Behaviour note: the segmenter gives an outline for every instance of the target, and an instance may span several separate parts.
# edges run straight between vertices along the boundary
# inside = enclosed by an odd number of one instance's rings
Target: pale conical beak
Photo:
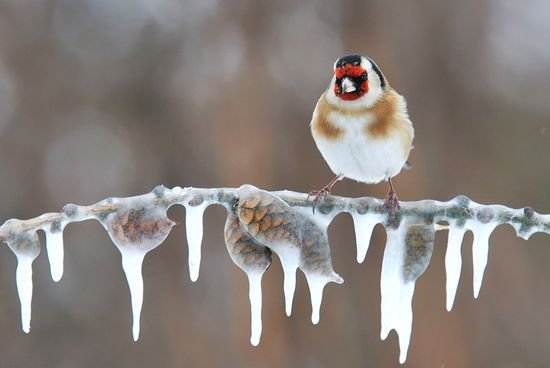
[[[342,81],[342,91],[345,93],[355,92],[356,90],[356,88],[354,82],[347,77],[345,77]]]

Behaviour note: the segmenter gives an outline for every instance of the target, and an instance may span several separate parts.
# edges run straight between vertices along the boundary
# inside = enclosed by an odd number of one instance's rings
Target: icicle
[[[191,281],[197,281],[199,274],[201,259],[201,246],[203,235],[203,214],[207,206],[204,202],[199,205],[194,207],[189,205],[185,205],[186,211],[186,229],[188,248],[189,253],[188,257],[189,271]]]
[[[308,208],[297,211],[302,215],[300,219],[303,245],[301,249],[301,259],[300,268],[304,273],[309,286],[312,311],[311,320],[313,324],[318,324],[320,319],[320,311],[322,300],[324,287],[331,281],[341,285],[344,281],[333,269],[329,244],[328,242],[327,229],[335,214],[329,214],[325,215],[317,214],[313,215]]]
[[[473,273],[473,286],[474,298],[478,297],[482,283],[485,269],[487,264],[489,247],[489,238],[492,232],[498,224],[494,223],[482,224],[475,222],[468,222],[467,226],[471,229],[474,235],[474,239],[472,249]]]
[[[131,198],[122,200],[114,199],[119,202],[117,210],[100,220],[114,243],[121,253],[122,263],[130,291],[133,319],[133,340],[138,341],[140,328],[140,316],[143,300],[143,289],[142,266],[144,258],[147,253],[161,244],[168,235],[175,223],[166,216],[166,207],[153,204]]]
[[[133,317],[133,337],[134,341],[137,341],[139,337],[140,327],[140,316],[143,300],[143,289],[142,266],[144,257],[147,252],[138,249],[126,248],[119,248],[121,253],[122,261],[122,266],[126,276],[130,292]]]
[[[405,362],[410,341],[412,326],[412,302],[415,286],[415,282],[425,270],[431,257],[435,232],[434,225],[407,225],[402,222],[398,230],[387,229],[387,242],[383,258],[381,277],[381,339],[385,340],[391,330],[395,329],[399,337],[400,355],[399,360],[401,364]]]
[[[63,274],[64,251],[63,240],[63,231],[64,225],[59,225],[59,228],[52,228],[48,230],[45,230],[46,240],[46,246],[52,279],[56,282],[60,281]]]
[[[251,334],[250,341],[253,346],[258,346],[261,337],[262,329],[261,311],[262,309],[262,297],[261,282],[263,274],[272,262],[272,253],[270,249],[260,244],[251,237],[242,227],[236,214],[230,209],[224,231],[225,242],[228,251],[233,261],[247,274],[249,282],[249,298],[251,310]]]
[[[362,264],[365,259],[369,246],[373,230],[375,226],[383,220],[383,216],[376,214],[362,214],[352,213],[352,217],[354,221],[354,227],[356,236],[357,256],[357,262]]]
[[[263,272],[250,272],[247,274],[249,282],[249,298],[251,310],[251,332],[250,343],[254,346],[258,345],[261,337],[262,331],[262,319],[261,315],[262,307],[262,292],[261,283]]]
[[[16,281],[17,289],[20,301],[21,313],[21,318],[22,328],[25,333],[29,333],[30,329],[31,313],[31,307],[33,288],[32,273],[32,264],[40,252],[40,243],[37,234],[34,232],[30,234],[26,233],[21,234],[14,239],[6,243],[17,257]]]
[[[299,249],[286,249],[282,248],[273,248],[279,257],[282,265],[284,277],[284,286],[285,308],[286,315],[290,317],[292,312],[293,298],[294,298],[296,283],[296,271],[300,262],[300,254]]]
[[[461,246],[466,229],[462,228],[458,228],[456,224],[455,224],[449,228],[448,243],[445,259],[446,275],[446,305],[447,311],[451,311],[455,298],[460,276],[462,263],[461,252]]]
[[[323,292],[325,285],[333,280],[328,278],[324,275],[312,273],[306,273],[306,278],[309,287],[312,310],[311,320],[313,324],[318,324],[320,319],[320,310],[322,302]]]

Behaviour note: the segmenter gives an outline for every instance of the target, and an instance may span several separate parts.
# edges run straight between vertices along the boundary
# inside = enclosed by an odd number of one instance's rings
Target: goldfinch
[[[330,192],[334,184],[345,177],[360,182],[372,184],[388,180],[389,190],[385,200],[385,205],[392,213],[400,207],[391,179],[399,173],[404,166],[408,166],[407,160],[411,149],[415,130],[408,115],[405,98],[390,87],[382,72],[372,59],[357,55],[350,55],[339,58],[334,65],[334,74],[329,87],[321,96],[315,108],[310,126],[312,135],[319,150],[336,177],[321,189],[310,192],[310,196],[314,196],[313,211],[321,198]]]

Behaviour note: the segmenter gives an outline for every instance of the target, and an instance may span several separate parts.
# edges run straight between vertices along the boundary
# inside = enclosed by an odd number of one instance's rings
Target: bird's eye
[[[368,76],[367,72],[363,72],[361,75],[361,79],[363,80],[367,80],[368,78]]]

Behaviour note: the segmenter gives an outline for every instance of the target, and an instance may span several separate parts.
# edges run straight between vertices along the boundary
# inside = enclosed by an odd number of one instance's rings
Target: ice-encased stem
[[[132,249],[119,248],[122,256],[122,266],[126,276],[130,292],[133,317],[133,337],[134,341],[138,341],[140,330],[140,316],[143,300],[143,289],[142,266],[143,260],[146,253],[140,250]]]
[[[33,290],[32,271],[32,264],[35,258],[24,254],[17,255],[16,282],[18,294],[20,300],[22,329],[26,333],[30,333],[31,307]]]
[[[472,226],[471,229],[474,235],[472,250],[473,272],[473,288],[474,298],[478,297],[482,283],[485,269],[487,264],[489,247],[489,238],[492,232],[497,225],[496,224],[475,225],[477,226]]]
[[[63,274],[64,253],[63,238],[63,230],[57,232],[45,231],[46,239],[46,246],[52,279],[56,282],[60,280]]]
[[[357,257],[357,262],[362,264],[365,259],[369,246],[373,230],[376,225],[383,219],[380,215],[374,214],[362,214],[353,213],[352,215],[356,237]]]
[[[446,275],[446,307],[447,311],[451,311],[455,298],[460,276],[462,263],[461,250],[461,246],[466,229],[453,226],[451,226],[449,230],[447,247],[445,259]]]
[[[186,211],[186,231],[189,255],[188,261],[190,278],[193,282],[197,281],[199,275],[201,259],[201,245],[203,237],[203,215],[206,207],[205,203],[194,207],[189,205],[185,205]]]
[[[262,318],[261,314],[262,310],[262,292],[261,283],[263,272],[249,272],[247,274],[249,282],[249,298],[251,310],[251,334],[250,341],[253,346],[257,346],[260,340],[262,332]]]

